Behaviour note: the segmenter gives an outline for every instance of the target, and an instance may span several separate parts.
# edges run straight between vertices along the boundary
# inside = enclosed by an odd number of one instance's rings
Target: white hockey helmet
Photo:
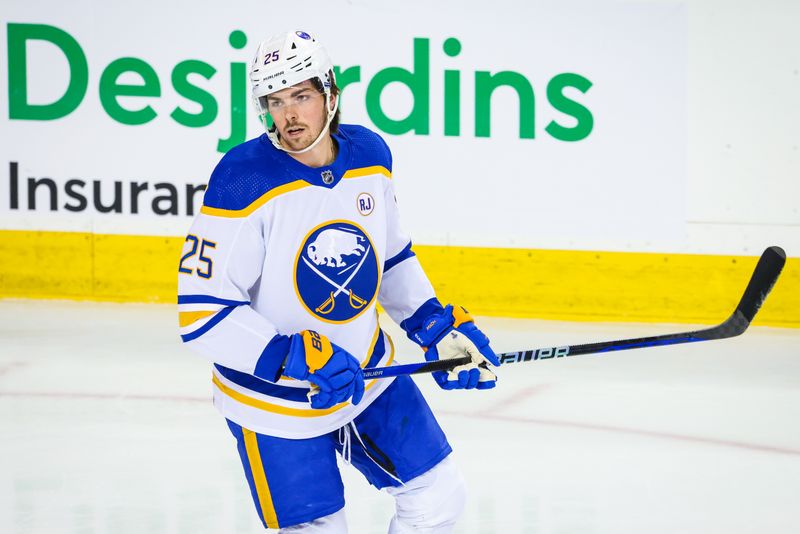
[[[338,108],[338,98],[332,110],[330,105],[331,87],[333,80],[333,64],[323,46],[311,35],[301,30],[296,30],[272,37],[260,43],[250,70],[253,101],[260,120],[265,129],[270,140],[276,148],[292,153],[302,153],[312,149],[327,133]],[[324,91],[328,113],[326,124],[315,141],[308,147],[299,151],[288,150],[281,145],[277,129],[274,124],[271,128],[267,127],[268,110],[265,96],[314,78],[319,80]]]

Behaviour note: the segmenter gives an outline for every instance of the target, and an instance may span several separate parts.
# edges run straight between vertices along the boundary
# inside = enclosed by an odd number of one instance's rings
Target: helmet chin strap
[[[338,97],[335,101],[333,110],[330,110],[330,93],[326,93],[326,106],[329,110],[327,120],[325,126],[320,133],[314,142],[304,149],[298,150],[291,150],[283,146],[278,138],[277,142],[273,141],[273,146],[290,154],[301,154],[311,150],[322,140],[324,136],[328,134],[331,123],[338,107]]]

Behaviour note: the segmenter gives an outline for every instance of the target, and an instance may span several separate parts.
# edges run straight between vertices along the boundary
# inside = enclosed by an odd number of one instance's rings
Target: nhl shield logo
[[[377,296],[379,274],[377,254],[369,237],[361,227],[349,221],[332,221],[318,226],[307,235],[300,247],[295,264],[295,285],[299,299],[308,312],[322,321],[336,323],[349,322],[363,313]]]
[[[326,170],[321,172],[321,176],[323,183],[330,185],[334,180],[334,177],[332,171],[328,170]]]

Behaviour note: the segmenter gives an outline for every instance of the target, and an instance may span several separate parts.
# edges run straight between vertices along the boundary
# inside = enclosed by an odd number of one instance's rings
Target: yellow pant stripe
[[[256,488],[256,492],[263,517],[268,527],[276,529],[280,528],[264,470],[260,452],[258,448],[257,437],[254,432],[244,428],[242,428],[246,449],[251,471]]]

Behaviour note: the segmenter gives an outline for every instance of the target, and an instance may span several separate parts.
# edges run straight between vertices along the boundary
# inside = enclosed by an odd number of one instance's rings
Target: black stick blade
[[[748,323],[752,321],[776,282],[786,262],[786,255],[783,249],[777,246],[771,246],[765,250],[760,258],[736,310],[744,316]]]

